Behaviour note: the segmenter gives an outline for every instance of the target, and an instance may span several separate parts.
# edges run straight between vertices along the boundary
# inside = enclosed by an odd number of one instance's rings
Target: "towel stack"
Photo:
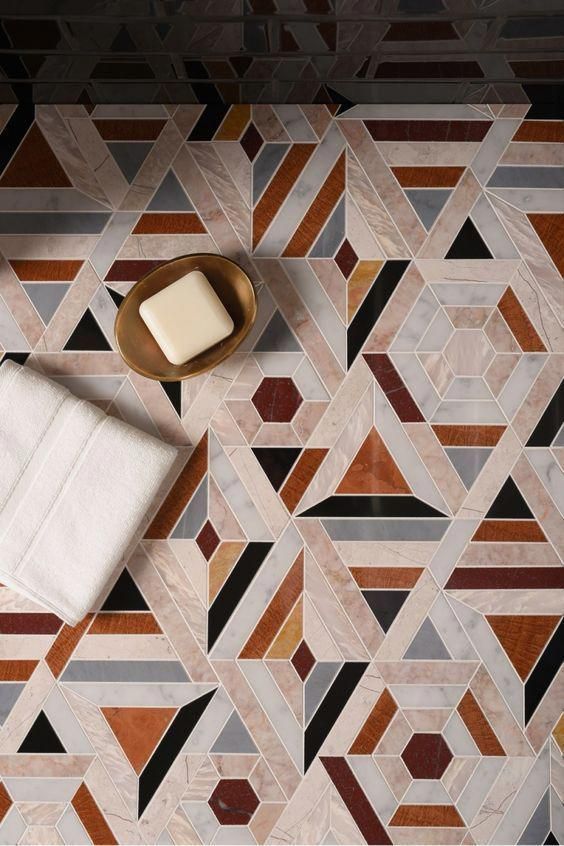
[[[123,563],[122,558],[132,541],[146,512],[169,471],[176,456],[176,449],[111,417],[86,401],[77,399],[67,389],[32,370],[7,360],[0,369],[0,581],[45,606],[71,625],[78,623],[95,604],[108,582]]]

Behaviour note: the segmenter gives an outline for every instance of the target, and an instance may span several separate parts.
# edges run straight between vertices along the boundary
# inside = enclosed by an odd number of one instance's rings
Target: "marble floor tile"
[[[165,844],[562,843],[564,536],[562,461],[564,402],[562,121],[527,118],[528,105],[252,105],[98,105],[0,109],[4,169],[0,177],[0,354],[50,375],[83,399],[179,447],[179,461],[124,572],[84,622],[74,629],[0,585],[0,842]],[[152,382],[129,370],[116,351],[112,327],[121,299],[146,272],[174,255],[201,250],[224,253],[245,267],[258,291],[258,320],[239,352],[212,372],[183,383]],[[294,37],[313,38],[309,23],[300,23]]]

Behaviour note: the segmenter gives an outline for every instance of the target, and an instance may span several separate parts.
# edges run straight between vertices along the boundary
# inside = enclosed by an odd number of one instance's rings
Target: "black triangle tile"
[[[180,419],[182,415],[181,406],[181,381],[174,381],[170,382],[162,382],[160,383]]]
[[[393,590],[364,590],[362,593],[370,608],[384,632],[387,632],[410,593],[409,591]]]
[[[550,831],[545,840],[543,846],[558,846],[559,842],[551,831]]]
[[[132,611],[148,611],[149,607],[138,587],[131,576],[128,570],[124,569],[105,601],[101,611],[117,611],[121,612]]]
[[[471,219],[469,217],[463,225],[458,233],[446,255],[446,259],[492,259],[493,257]]]
[[[82,317],[76,326],[64,347],[65,351],[111,351],[111,347],[105,337],[101,329],[89,308],[87,308]]]
[[[126,297],[118,292],[107,286],[107,290],[112,299],[118,308]]]
[[[19,364],[23,365],[27,360],[30,354],[29,352],[5,352],[0,359],[2,362],[7,359],[11,360]]]
[[[273,487],[278,492],[284,480],[297,459],[301,453],[301,448],[287,447],[256,447],[252,449],[254,454]]]
[[[47,717],[43,711],[41,711],[18,749],[18,753],[36,753],[40,754],[51,753],[66,753],[65,749]]]
[[[359,518],[369,518],[440,517],[447,516],[414,496],[404,495],[335,495],[329,497],[298,515],[298,517]]]
[[[485,518],[502,519],[534,519],[534,516],[517,486],[511,477],[508,478],[499,492],[487,513]]]

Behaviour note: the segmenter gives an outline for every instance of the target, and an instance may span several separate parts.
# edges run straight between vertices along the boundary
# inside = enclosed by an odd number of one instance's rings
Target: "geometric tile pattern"
[[[0,36],[2,47],[0,67],[5,84],[4,100],[49,103],[132,103],[190,102],[213,103],[222,108],[229,103],[457,103],[534,103],[544,114],[557,112],[562,100],[562,6],[552,0],[537,0],[530,9],[517,0],[494,3],[388,0],[384,5],[363,0],[208,0],[204,3],[100,0],[93,9],[77,0],[55,5],[43,0],[21,6],[13,0],[4,0]]]
[[[2,842],[83,843],[563,843],[563,770],[564,450],[563,121],[529,118],[526,106],[355,106],[341,113],[323,104],[293,109],[270,106],[8,106],[0,110],[3,164],[0,180],[0,354],[40,370],[106,411],[179,447],[178,476],[149,517],[144,538],[98,608],[74,629],[6,587],[0,587],[0,838]],[[240,349],[214,371],[177,384],[147,381],[127,368],[116,350],[112,329],[118,304],[137,279],[165,259],[198,250],[225,253],[243,264],[258,288],[258,322]]]

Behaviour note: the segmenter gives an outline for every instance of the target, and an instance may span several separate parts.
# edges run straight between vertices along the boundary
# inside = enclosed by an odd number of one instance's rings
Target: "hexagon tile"
[[[563,789],[564,430],[563,423],[564,123],[525,105],[355,106],[82,105],[1,107],[2,169],[0,177],[0,353],[44,372],[110,413],[180,447],[182,468],[109,596],[74,630],[28,600],[0,586],[0,843],[242,844],[538,844],[564,842]],[[214,371],[182,383],[151,383],[128,369],[117,353],[112,328],[118,306],[135,281],[168,257],[196,251],[222,252],[245,266],[258,290],[258,321],[241,348]]]

